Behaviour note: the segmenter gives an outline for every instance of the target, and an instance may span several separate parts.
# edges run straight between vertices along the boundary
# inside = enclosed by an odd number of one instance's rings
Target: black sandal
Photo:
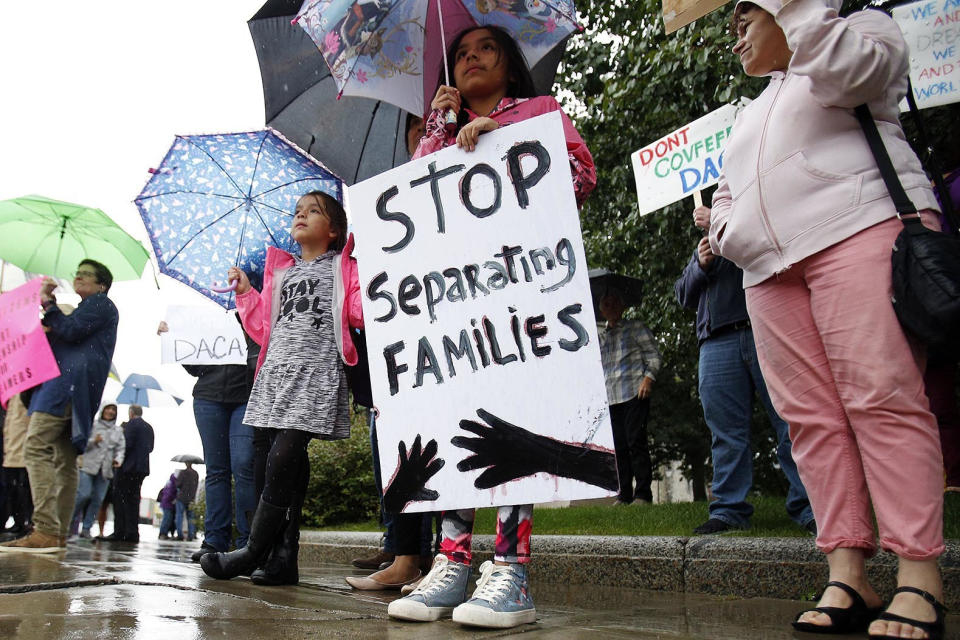
[[[905,586],[895,589],[894,594],[905,592],[913,593],[920,596],[932,606],[937,617],[933,622],[918,621],[884,611],[876,619],[902,623],[921,629],[927,633],[927,640],[942,640],[945,633],[945,619],[946,607],[928,592],[914,587]],[[871,640],[898,640],[899,636],[891,636],[885,635],[881,636],[869,635]]]
[[[793,627],[799,631],[823,634],[846,634],[865,631],[869,625],[882,611],[882,607],[868,608],[862,597],[855,589],[844,583],[836,581],[827,582],[826,587],[837,587],[847,593],[853,601],[852,605],[846,608],[836,607],[818,607],[800,612],[792,623]],[[799,621],[801,616],[811,611],[826,614],[831,620],[831,625],[819,625],[812,623]]]

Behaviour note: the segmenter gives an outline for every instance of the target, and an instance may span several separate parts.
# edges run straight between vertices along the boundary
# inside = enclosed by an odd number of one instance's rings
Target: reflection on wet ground
[[[386,615],[386,605],[398,594],[353,592],[341,579],[354,571],[347,566],[327,565],[303,570],[299,587],[259,587],[244,578],[221,582],[207,578],[188,558],[198,545],[154,540],[147,526],[140,545],[78,544],[55,556],[0,555],[0,639],[57,639],[66,638],[199,640],[209,638],[283,638],[287,640],[310,637],[413,639],[498,637],[526,633],[550,639],[706,639],[717,640],[817,638],[792,632],[788,622],[804,603],[764,599],[738,599],[645,591],[623,588],[534,584],[538,613],[538,623],[510,630],[494,631],[463,628],[448,621],[425,624],[393,622]],[[960,640],[960,616],[951,616],[949,639]]]

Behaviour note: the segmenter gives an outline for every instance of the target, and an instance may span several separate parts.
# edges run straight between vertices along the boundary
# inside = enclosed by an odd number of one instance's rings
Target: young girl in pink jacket
[[[459,35],[448,50],[448,72],[455,86],[439,86],[426,122],[426,132],[414,154],[418,158],[455,144],[470,152],[483,142],[480,134],[552,111],[561,111],[571,175],[578,204],[582,204],[597,182],[592,156],[581,137],[556,100],[549,96],[537,96],[523,56],[510,36],[500,29],[485,27],[466,31]],[[474,509],[444,512],[442,521],[441,548],[430,571],[409,595],[390,604],[387,612],[391,617],[415,621],[430,621],[452,615],[454,621],[475,626],[505,628],[535,621],[536,613],[530,592],[527,568],[531,556],[532,504],[498,508],[495,559],[483,565],[477,587],[469,601],[466,594],[470,572]],[[392,588],[417,579],[419,555],[398,555],[392,566],[369,577],[376,583],[365,588]],[[444,125],[447,111],[457,115],[457,127],[449,129]],[[407,521],[401,513],[398,529]]]
[[[346,214],[338,201],[324,192],[314,191],[299,198],[290,233],[301,249],[299,257],[271,247],[267,253],[262,292],[255,291],[243,271],[233,266],[227,277],[236,282],[237,308],[246,332],[262,346],[243,424],[271,430],[271,447],[267,458],[265,485],[252,523],[247,546],[231,553],[209,553],[201,557],[202,569],[213,578],[227,579],[250,572],[265,562],[282,568],[280,572],[256,572],[253,577],[262,584],[289,584],[298,582],[296,558],[298,531],[289,514],[302,505],[308,478],[307,445],[312,438],[341,439],[349,437],[348,389],[343,364],[357,364],[357,353],[351,338],[350,327],[362,328],[363,322],[356,262],[350,255],[353,245],[352,234],[348,239]]]
[[[936,560],[943,551],[942,463],[937,424],[928,407],[922,379],[923,362],[898,322],[891,303],[891,248],[902,226],[852,108],[867,103],[905,190],[925,218],[938,206],[918,160],[907,143],[898,120],[898,104],[906,92],[909,52],[897,25],[881,12],[870,10],[839,17],[839,0],[740,0],[733,14],[738,40],[734,48],[747,75],[771,77],[767,89],[739,115],[725,152],[723,172],[710,215],[710,248],[743,268],[746,299],[764,377],[777,412],[789,423],[793,455],[811,503],[818,528],[817,547],[827,555],[830,579],[816,608],[799,614],[793,626],[809,633],[849,633],[867,630],[871,638],[943,638],[942,584]],[[873,515],[879,528],[879,547],[898,555],[898,587],[886,608],[867,579],[864,560],[878,551]]]

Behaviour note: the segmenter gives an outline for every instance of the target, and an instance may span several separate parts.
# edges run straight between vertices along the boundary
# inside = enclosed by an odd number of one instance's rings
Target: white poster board
[[[376,426],[386,509],[413,512],[613,496],[617,488],[612,435],[581,232],[560,114],[555,112],[484,134],[473,153],[450,147],[367,180],[349,188],[374,400],[378,413]]]
[[[910,76],[917,107],[921,109],[960,101],[960,0],[921,0],[921,1],[894,7],[891,14],[899,26],[910,50]],[[908,109],[906,99],[900,105],[903,111]]]
[[[659,139],[631,154],[638,196],[639,214],[645,215],[717,183],[722,166],[724,150],[737,114],[746,101],[735,104],[726,105]]]
[[[161,334],[161,364],[212,365],[247,364],[247,347],[240,325],[237,320],[235,311],[227,312],[214,308],[172,305],[168,307],[165,319],[169,330]]]

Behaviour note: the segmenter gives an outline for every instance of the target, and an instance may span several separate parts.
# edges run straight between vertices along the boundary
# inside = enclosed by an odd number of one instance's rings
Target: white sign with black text
[[[451,147],[409,163],[349,188],[349,194],[359,270],[374,402],[379,412],[376,426],[387,510],[419,511],[534,503],[613,496],[617,481],[607,401],[578,214],[560,115],[556,111],[482,135],[473,153]]]
[[[226,312],[212,308],[171,305],[167,310],[165,321],[169,330],[161,334],[161,363],[165,364],[169,363],[191,365],[212,365],[247,364],[247,349],[245,339],[235,311]]]

